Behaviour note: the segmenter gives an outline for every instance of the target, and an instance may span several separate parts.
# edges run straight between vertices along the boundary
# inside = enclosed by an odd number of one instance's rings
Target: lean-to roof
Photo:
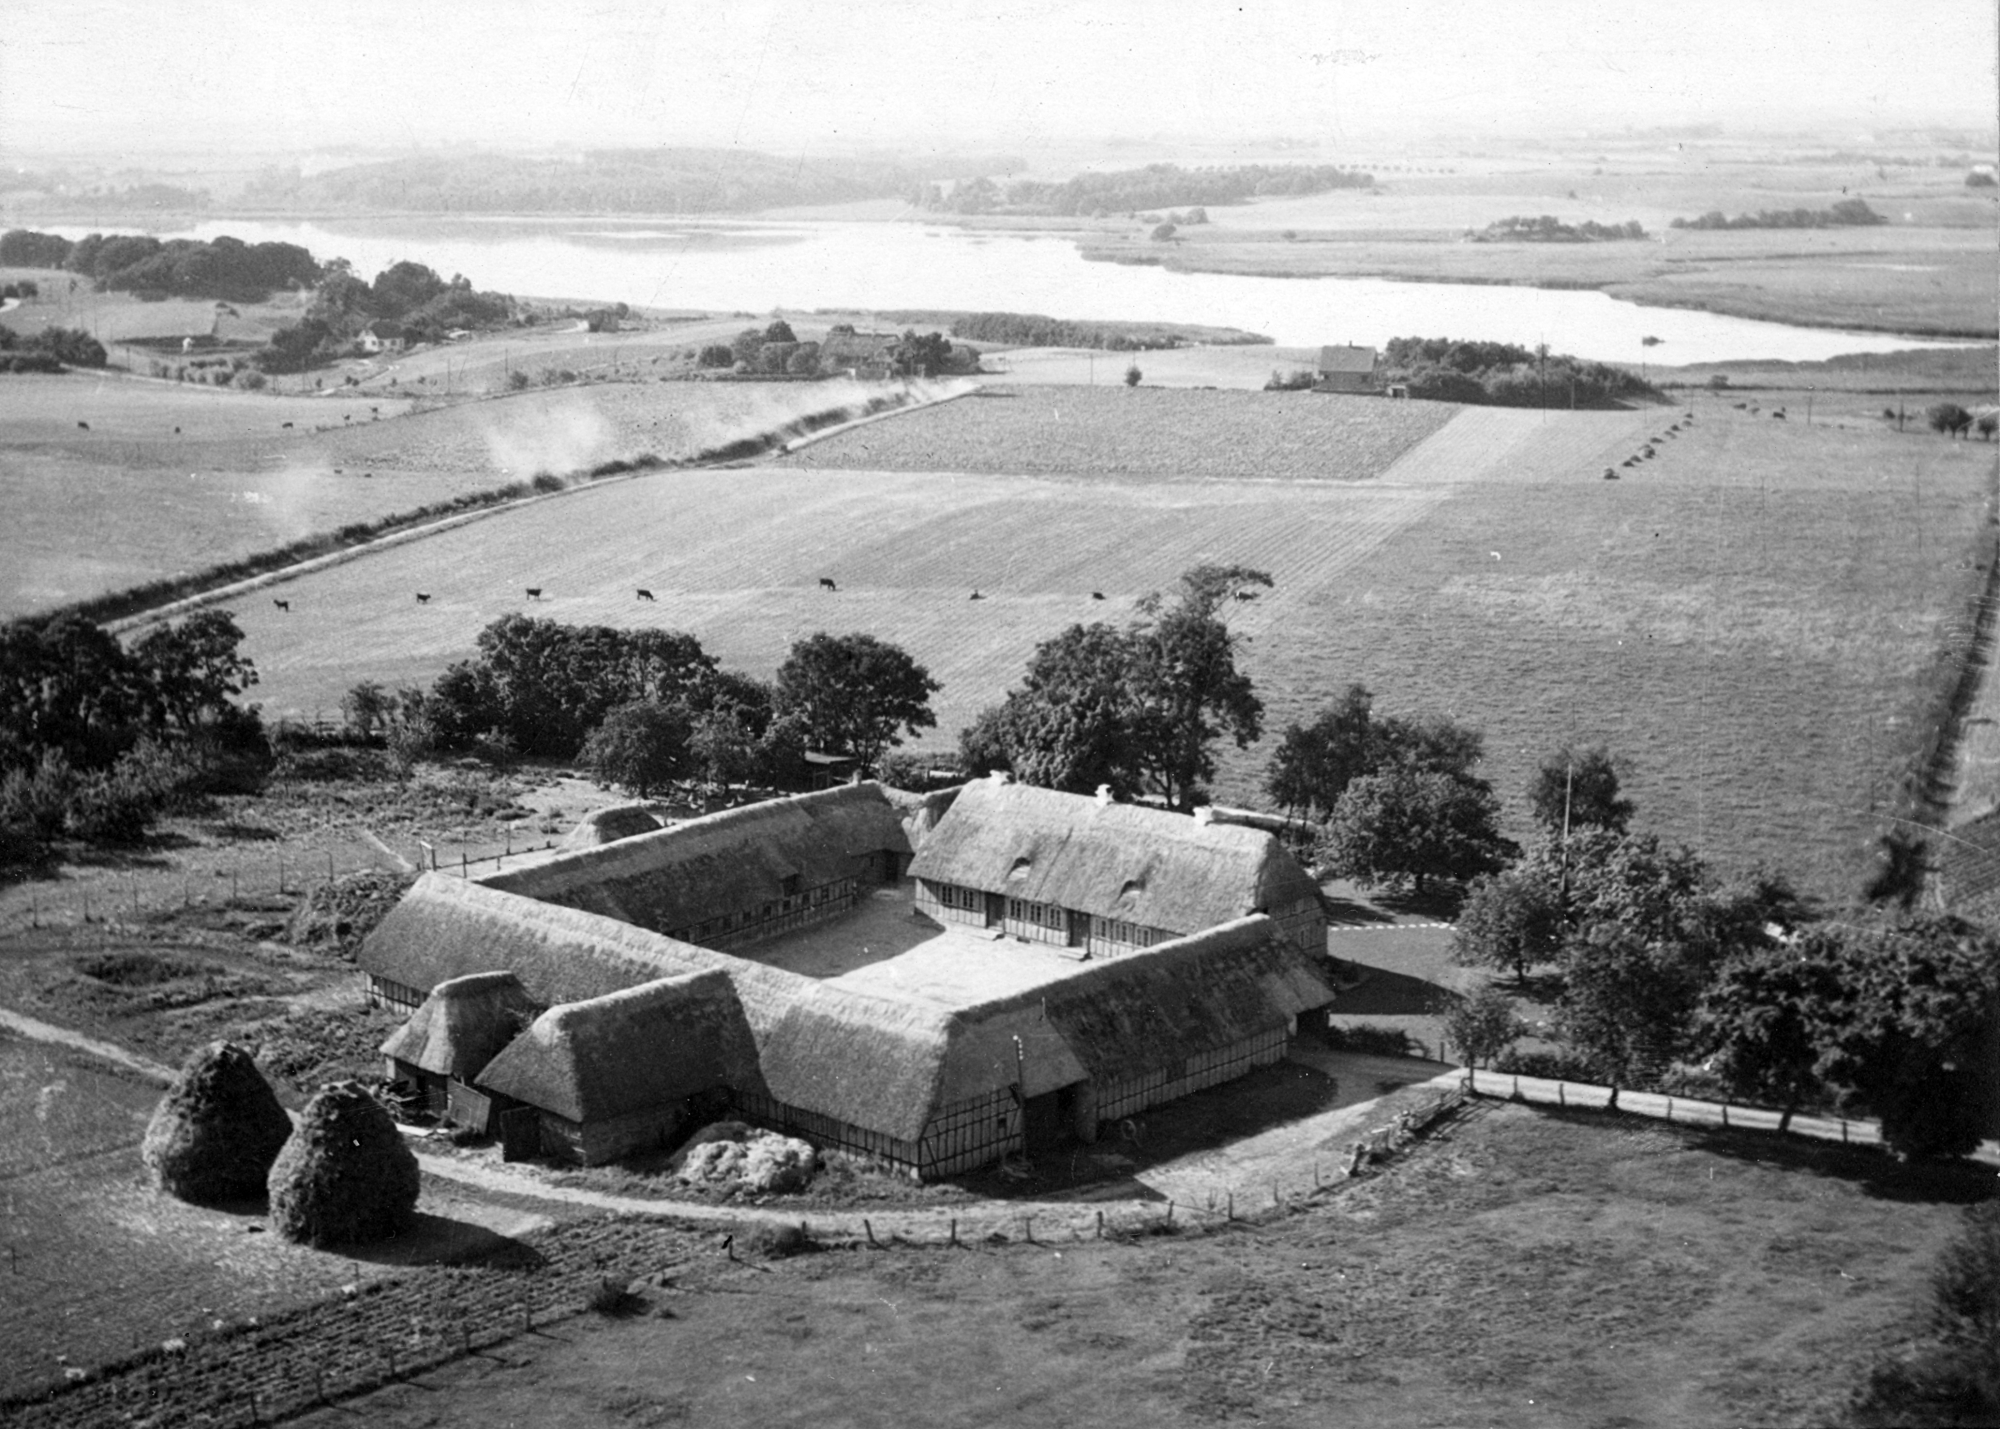
[[[453,978],[436,985],[419,1009],[380,1046],[384,1055],[413,1065],[424,1071],[471,1080],[541,1011],[513,971],[489,971]]]

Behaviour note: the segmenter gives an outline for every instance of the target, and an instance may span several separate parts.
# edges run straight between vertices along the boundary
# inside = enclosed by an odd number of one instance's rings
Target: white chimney
[[[1197,806],[1193,811],[1194,822],[1199,826],[1210,826],[1214,820],[1214,813],[1213,806]]]
[[[1109,807],[1113,802],[1111,787],[1107,784],[1100,784],[1096,789],[1095,795],[1097,806],[1102,807]]]

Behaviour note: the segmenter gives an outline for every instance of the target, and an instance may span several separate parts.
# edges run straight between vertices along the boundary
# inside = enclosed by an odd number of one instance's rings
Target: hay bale
[[[143,1141],[141,1158],[159,1188],[181,1199],[199,1203],[249,1199],[263,1195],[269,1171],[291,1133],[291,1121],[247,1050],[233,1043],[219,1041],[202,1048],[189,1059],[153,1113]]]
[[[358,1082],[348,1081],[325,1087],[308,1105],[295,1132],[270,1171],[268,1183],[271,1226],[287,1239],[318,1247],[374,1241],[394,1235],[408,1225],[419,1197],[419,1166],[388,1114]]]

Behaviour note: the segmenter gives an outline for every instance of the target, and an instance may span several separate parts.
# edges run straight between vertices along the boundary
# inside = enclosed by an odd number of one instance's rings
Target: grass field
[[[940,408],[920,423],[886,422],[785,458],[785,466],[988,473],[1033,476],[1316,481],[1358,481],[1381,474],[1395,459],[1449,423],[1456,409],[1443,403],[1386,403],[1375,399],[1302,393],[1174,392],[1102,385],[1092,387],[987,387],[976,398]]]
[[[123,377],[74,375],[9,377],[0,389],[0,510],[0,617],[22,614],[280,546],[314,532],[328,531],[550,471],[561,474],[647,451],[671,460],[854,398],[847,383],[788,386],[632,382],[534,390],[494,400],[435,406],[375,393],[357,397],[272,396]]]
[[[652,1313],[614,1321],[589,1316],[301,1420],[304,1425],[465,1426],[501,1422],[860,1426],[903,1418],[943,1428],[992,1423],[1598,1426],[1617,1424],[1786,1426],[1833,1423],[1873,1355],[1916,1319],[1931,1258],[1956,1227],[1962,1202],[1989,1192],[1973,1177],[1898,1180],[1884,1159],[1780,1142],[1489,1104],[1398,1165],[1304,1213],[1258,1227],[1165,1239],[818,1254],[752,1267],[677,1264],[666,1288],[647,1288]]]

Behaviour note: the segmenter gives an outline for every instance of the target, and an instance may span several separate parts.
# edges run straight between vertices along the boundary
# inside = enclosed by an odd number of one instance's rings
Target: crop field
[[[10,376],[0,388],[0,558],[0,618],[25,613],[266,550],[307,536],[549,472],[566,473],[647,452],[674,459],[857,396],[846,383],[804,387],[691,383],[609,384],[534,390],[509,397],[424,410],[395,397],[282,397],[110,376]]]
[[[990,473],[1089,479],[1111,477],[1311,481],[1356,481],[1378,475],[1398,457],[1443,427],[1458,409],[1451,405],[1305,393],[1177,392],[1107,386],[1060,387],[985,387],[976,398],[927,411],[920,422],[889,421],[794,454],[785,463],[794,467]]]
[[[1259,391],[1274,371],[1286,373],[1314,368],[1317,349],[1255,345],[1228,345],[1136,352],[1090,351],[1072,348],[986,349],[985,367],[1000,373],[1009,384],[1118,385],[1128,365],[1140,367],[1145,386],[1174,388],[1207,387]]]
[[[1995,473],[1990,446],[1769,421],[1716,405],[1670,435],[1681,408],[1619,415],[1466,411],[1434,437],[1449,461],[1376,437],[1355,462],[1328,437],[1307,443],[1283,417],[1333,411],[1444,421],[1456,408],[1316,398],[1049,389],[1016,397],[972,398],[867,426],[750,470],[665,473],[566,496],[285,582],[289,613],[258,599],[239,606],[268,710],[331,711],[355,680],[428,682],[501,613],[688,629],[727,665],[768,676],[794,641],[817,630],[866,630],[904,645],[942,681],[937,728],[914,747],[950,748],[958,729],[1013,684],[1034,645],[1074,622],[1129,619],[1137,599],[1200,561],[1242,562],[1271,571],[1278,587],[1231,613],[1267,709],[1265,740],[1248,751],[1225,750],[1218,797],[1255,802],[1277,733],[1359,679],[1385,712],[1440,711],[1486,731],[1489,775],[1514,810],[1535,763],[1566,740],[1607,743],[1623,761],[1644,822],[1732,867],[1765,858],[1829,896],[1849,892],[1915,739],[1916,680],[1969,579],[1962,565]],[[1238,409],[1237,443],[1190,441],[1173,479],[1132,470],[1171,459],[1160,423],[1136,428],[1122,479],[1098,475],[1090,453],[1111,453],[1130,398],[1211,403],[1213,433]],[[972,474],[963,465],[979,469],[1082,467],[1093,479]],[[1226,480],[1241,469],[1300,472],[1302,480]],[[1377,481],[1312,480],[1326,470],[1389,472]],[[1251,449],[1250,407],[1277,414]]]

